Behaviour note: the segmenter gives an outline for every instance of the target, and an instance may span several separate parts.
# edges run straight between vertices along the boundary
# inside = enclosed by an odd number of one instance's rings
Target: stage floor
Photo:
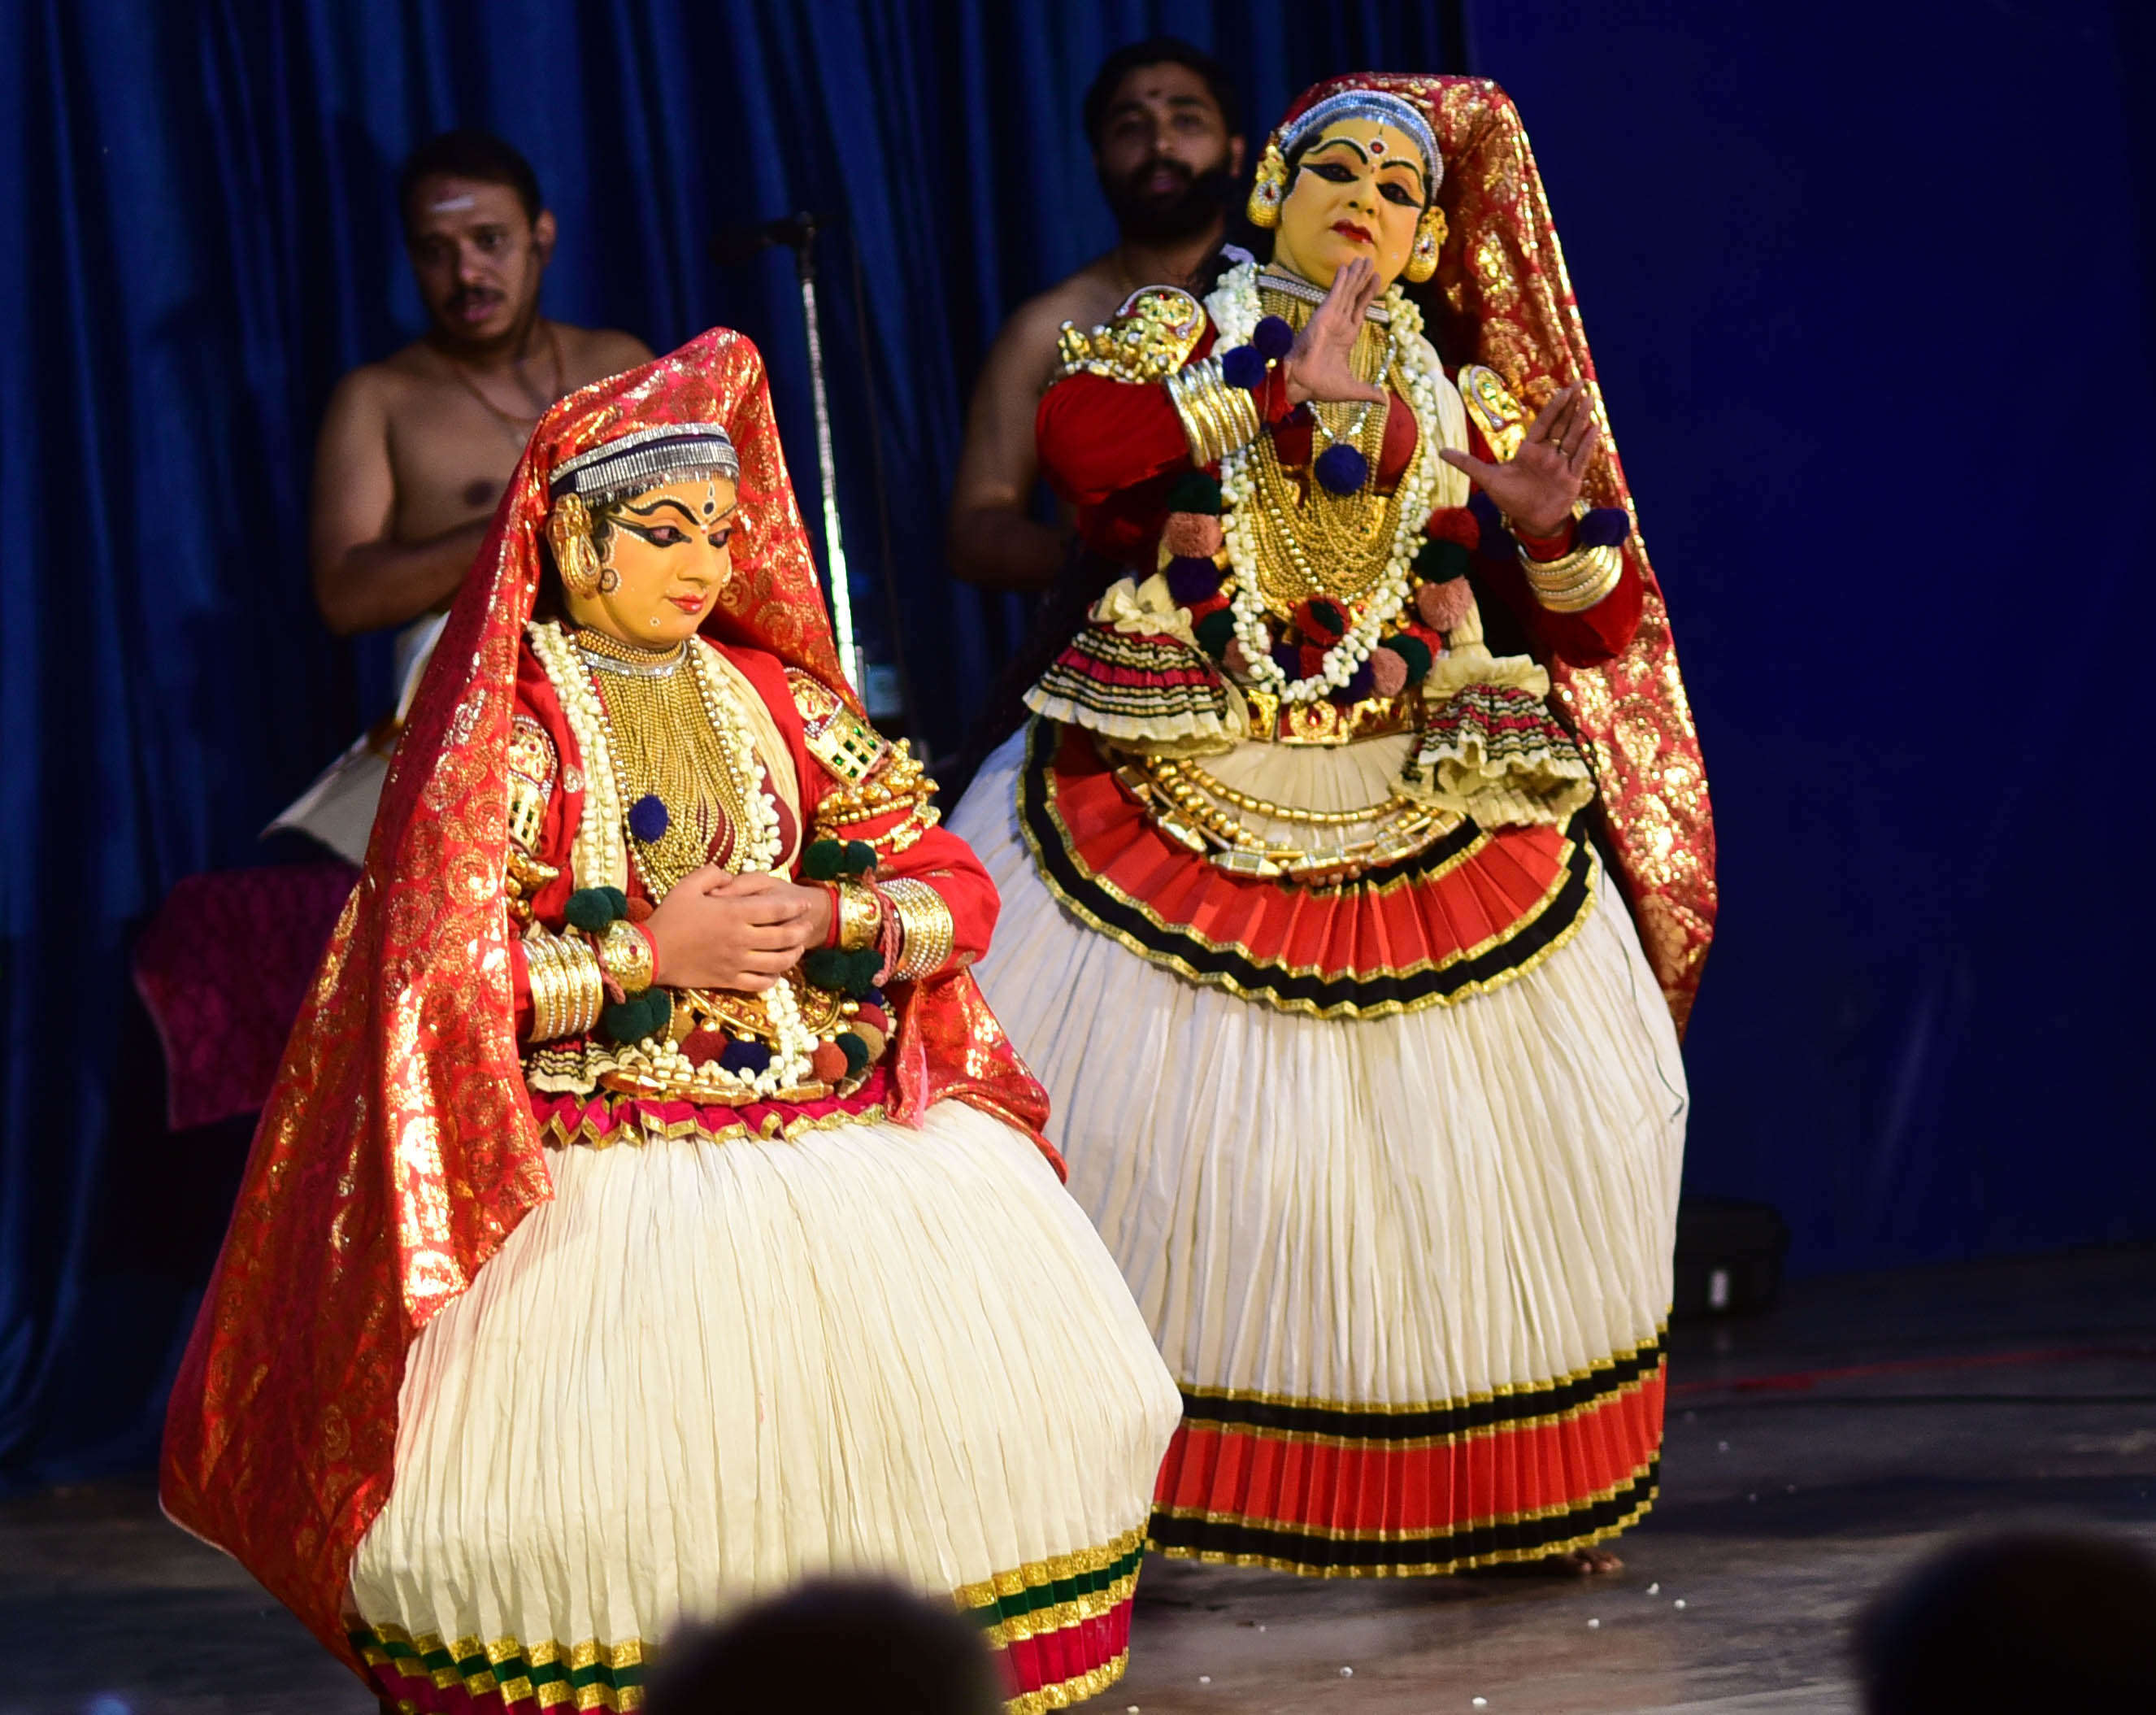
[[[1131,1674],[1089,1709],[1163,1715],[1232,1711],[1415,1715],[1451,1710],[1500,1715],[1679,1711],[1705,1715],[1822,1715],[1855,1708],[1842,1661],[1845,1620],[1871,1591],[1918,1554],[1968,1528],[2032,1522],[2105,1524],[2156,1542],[2156,1250],[2137,1248],[1799,1283],[1769,1317],[1676,1331],[1662,1500],[1651,1518],[1620,1543],[1625,1571],[1590,1581],[1524,1579],[1327,1583],[1153,1559],[1141,1579]],[[8,1644],[0,1715],[372,1715],[375,1704],[233,1564],[163,1522],[145,1479],[53,1492],[0,1504],[0,1638]]]

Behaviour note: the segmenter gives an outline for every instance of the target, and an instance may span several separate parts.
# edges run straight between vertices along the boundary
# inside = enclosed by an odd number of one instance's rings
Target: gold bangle
[[[889,973],[894,980],[916,980],[939,970],[950,958],[955,942],[955,927],[949,906],[938,891],[926,882],[912,878],[899,878],[880,884],[884,897],[898,918],[900,947]]]
[[[629,995],[639,994],[651,987],[655,968],[655,956],[648,935],[635,925],[623,918],[609,925],[597,943],[595,950],[599,970]]]
[[[837,916],[838,949],[844,952],[856,952],[875,946],[879,938],[882,918],[881,901],[875,887],[860,881],[847,879],[836,882],[834,907]]]
[[[1623,567],[1621,554],[1614,547],[1578,547],[1556,561],[1536,561],[1522,549],[1517,557],[1537,602],[1552,611],[1568,613],[1583,611],[1597,604],[1609,594],[1621,578]]]
[[[529,1040],[537,1043],[550,1040],[559,1034],[556,1027],[560,1014],[560,997],[562,987],[560,968],[552,937],[539,931],[525,937],[527,979],[533,1013]]]
[[[567,1017],[561,1035],[567,1037],[588,1035],[595,1026],[606,998],[599,959],[590,944],[580,937],[562,937],[558,943],[564,964]]]
[[[1195,465],[1209,465],[1255,438],[1263,424],[1255,400],[1247,390],[1229,386],[1224,379],[1219,358],[1209,357],[1188,365],[1168,378],[1168,391],[1180,418]]]

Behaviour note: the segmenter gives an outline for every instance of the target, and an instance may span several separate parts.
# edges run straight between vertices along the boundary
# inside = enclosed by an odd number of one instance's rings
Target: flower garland
[[[1399,351],[1397,364],[1418,429],[1418,454],[1402,480],[1398,518],[1385,573],[1365,601],[1363,615],[1325,651],[1317,674],[1292,679],[1272,655],[1272,634],[1258,588],[1259,544],[1250,444],[1232,450],[1221,461],[1220,486],[1224,541],[1235,580],[1229,610],[1250,681],[1289,702],[1316,701],[1344,688],[1369,659],[1381,636],[1398,621],[1413,586],[1412,566],[1422,543],[1441,467],[1431,449],[1440,444],[1439,386],[1441,373],[1428,365],[1420,310],[1394,285],[1385,295]],[[1249,344],[1262,313],[1255,263],[1245,262],[1231,270],[1205,302],[1223,349]]]
[[[572,854],[573,880],[583,887],[625,886],[629,869],[624,823],[606,711],[587,668],[562,628],[553,621],[535,621],[526,627],[531,646],[555,690],[579,751],[587,789]],[[769,871],[782,851],[777,807],[755,753],[754,742],[710,645],[699,637],[690,641],[701,700],[730,765],[753,784],[744,794],[750,826],[737,831],[736,872]],[[776,1044],[768,1063],[752,1075],[732,1074],[750,1092],[764,1097],[812,1081],[816,1038],[804,1025],[791,983],[781,977],[761,996]],[[647,1038],[639,1046],[657,1063],[670,1064],[681,1052],[671,1041]]]

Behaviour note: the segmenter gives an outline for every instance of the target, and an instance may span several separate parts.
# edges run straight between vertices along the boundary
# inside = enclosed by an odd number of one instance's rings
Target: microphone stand
[[[808,357],[829,573],[829,607],[841,668],[859,694],[866,696],[866,664],[856,643],[850,581],[836,497],[836,480],[814,273],[814,244],[819,221],[813,213],[803,213],[756,226],[728,228],[714,237],[710,246],[713,259],[721,266],[735,265],[776,244],[794,250]]]

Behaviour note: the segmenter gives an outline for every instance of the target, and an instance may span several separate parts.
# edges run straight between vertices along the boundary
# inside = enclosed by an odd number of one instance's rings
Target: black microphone
[[[821,223],[814,213],[803,212],[761,223],[730,225],[720,229],[709,241],[709,254],[716,265],[732,268],[744,264],[770,248],[782,246],[798,251],[804,260]]]

